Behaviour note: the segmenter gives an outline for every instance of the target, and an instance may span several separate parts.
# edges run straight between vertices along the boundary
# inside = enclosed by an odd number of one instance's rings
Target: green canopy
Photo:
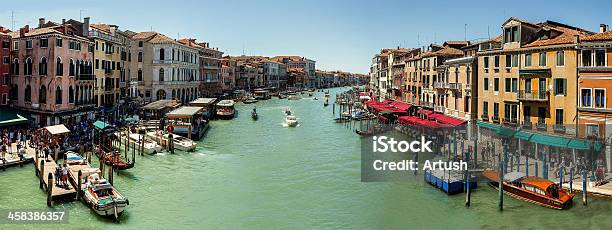
[[[497,131],[495,132],[499,135],[506,137],[513,137],[517,131],[516,130],[502,127],[499,127]]]
[[[515,133],[514,136],[515,137],[519,139],[526,140],[528,141],[533,135],[533,134],[522,131],[519,131]]]
[[[563,147],[563,148],[567,147],[570,140],[566,138],[562,137],[548,135],[542,134],[533,134],[530,141],[540,144],[552,146],[557,147]]]
[[[394,113],[390,110],[383,110],[385,111],[382,111],[381,110],[380,115],[386,115]]]
[[[500,127],[501,126],[497,125],[491,123],[479,121],[477,121],[477,124],[478,126],[486,128],[491,129],[494,131],[498,131]]]
[[[19,114],[18,111],[8,108],[10,109],[2,109],[2,112],[0,112],[0,127],[5,126],[15,125],[22,124],[26,124],[30,121],[27,118]]]
[[[96,129],[103,130],[107,128],[111,127],[113,126],[103,121],[97,120],[98,121],[94,122],[94,126]]]
[[[591,141],[587,140],[575,139],[571,139],[568,144],[568,148],[570,148],[580,150],[589,150],[592,148],[596,151],[600,151],[602,146],[603,145],[599,142],[596,142],[592,143]]]

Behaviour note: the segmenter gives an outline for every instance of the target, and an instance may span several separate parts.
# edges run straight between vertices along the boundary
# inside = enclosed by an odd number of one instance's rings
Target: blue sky
[[[191,37],[207,41],[227,54],[236,55],[259,55],[271,56],[280,55],[299,55],[308,57],[317,61],[317,68],[329,70],[342,70],[367,74],[372,55],[384,47],[418,47],[434,42],[441,43],[446,40],[464,40],[464,25],[467,24],[467,36],[468,40],[500,34],[500,24],[513,15],[534,22],[553,20],[597,32],[600,23],[612,24],[612,3],[608,1],[574,1],[566,3],[561,1],[513,0],[501,5],[501,1],[390,1],[308,0],[264,0],[240,1],[234,0],[194,1],[190,0],[170,1],[121,1],[115,0],[93,1],[88,0],[74,1],[57,0],[53,1],[40,1],[22,0],[3,3],[0,12],[0,24],[11,29],[11,11],[15,12],[15,29],[27,24],[35,27],[40,17],[59,22],[63,18],[78,19],[80,14],[91,17],[91,21],[116,24],[123,30],[144,31],[154,30],[173,37]]]

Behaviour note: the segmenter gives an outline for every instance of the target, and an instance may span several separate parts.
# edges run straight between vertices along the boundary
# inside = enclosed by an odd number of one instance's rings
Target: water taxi
[[[224,119],[233,119],[235,115],[235,111],[234,106],[235,102],[232,100],[220,100],[216,105],[216,112],[217,118]]]
[[[144,143],[144,147],[143,151],[148,154],[155,154],[159,152],[161,152],[162,149],[160,145],[159,145],[155,142],[143,137],[141,134],[133,133],[128,134],[130,135],[125,135],[127,134],[122,132],[118,132],[114,134],[123,142],[121,143],[125,143],[127,137],[129,143],[135,143],[138,149],[139,147],[143,145],[140,141],[144,142]]]
[[[296,127],[298,124],[297,118],[295,116],[287,115],[285,119],[285,123],[290,127]]]
[[[197,143],[189,139],[173,133],[172,137],[175,148],[182,151],[192,151],[196,149]],[[147,138],[157,142],[158,144],[163,145],[168,145],[169,143],[169,133],[163,133],[160,131],[151,131],[146,133]]]
[[[510,172],[503,176],[503,192],[517,199],[533,203],[550,208],[562,210],[571,207],[574,194],[569,191],[559,187],[558,184],[546,179],[532,176],[525,176],[525,174],[521,172]],[[497,171],[489,170],[485,170],[482,175],[490,180],[489,184],[498,190],[499,187],[499,177]]]
[[[104,216],[113,216],[116,220],[124,210],[127,205],[129,205],[129,200],[121,194],[108,182],[96,173],[88,176],[84,185],[83,194],[83,199],[86,204],[99,215]]]

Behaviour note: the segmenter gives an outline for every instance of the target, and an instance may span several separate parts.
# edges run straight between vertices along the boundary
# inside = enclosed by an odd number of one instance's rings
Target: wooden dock
[[[34,148],[27,148],[26,153],[33,155],[35,160],[35,173],[39,180],[39,187],[47,192],[47,205],[51,206],[53,201],[61,201],[72,200],[76,198],[77,192],[75,188],[67,180],[67,185],[64,187],[60,187],[55,183],[55,179],[56,179],[54,175],[55,171],[58,166],[56,162],[52,159],[44,159],[44,156],[40,157],[36,156]]]
[[[4,171],[7,169],[5,168],[17,166],[23,167],[23,165],[33,162],[34,158],[33,154],[27,154],[27,150],[25,155],[24,153],[23,158],[19,157],[17,148],[16,143],[13,143],[11,147],[13,151],[10,151],[14,153],[12,154],[6,154],[4,159],[0,155],[0,168]]]

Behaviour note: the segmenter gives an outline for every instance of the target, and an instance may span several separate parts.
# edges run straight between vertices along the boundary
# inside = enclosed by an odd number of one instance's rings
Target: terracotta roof
[[[202,49],[206,48],[202,46],[196,42],[195,43],[195,39],[191,39],[183,38],[184,39],[179,39],[178,42],[185,45],[195,48]]]
[[[574,43],[575,37],[577,34],[580,38],[588,35],[586,32],[572,29],[563,27],[557,26],[542,25],[542,28],[537,33],[548,30],[552,32],[553,31],[560,32],[557,36],[547,39],[537,40],[522,46],[526,48],[533,47],[538,47],[556,45],[570,44]]]
[[[441,56],[445,57],[452,56],[459,56],[463,55],[463,51],[458,49],[449,47],[446,47],[442,49],[434,52],[429,52],[425,53],[420,57],[424,58],[426,57]]]
[[[104,31],[110,33],[110,28],[111,26],[107,24],[97,23],[99,24],[90,24],[90,27],[94,28],[98,30]]]
[[[602,33],[598,33],[593,35],[587,36],[581,39],[583,41],[612,41],[612,30],[608,30],[608,31]]]
[[[160,33],[151,31],[152,32],[140,32],[131,37],[133,38],[131,39],[142,39],[146,40],[151,43],[161,44],[164,43],[175,44],[184,45],[167,36]]]
[[[59,33],[61,32],[55,29],[59,27],[45,27],[43,28],[39,28],[29,29],[29,31],[23,35],[25,36],[23,37],[33,36],[51,33]],[[20,36],[20,31],[15,31],[8,33],[8,34],[14,38],[18,38],[22,36]]]

